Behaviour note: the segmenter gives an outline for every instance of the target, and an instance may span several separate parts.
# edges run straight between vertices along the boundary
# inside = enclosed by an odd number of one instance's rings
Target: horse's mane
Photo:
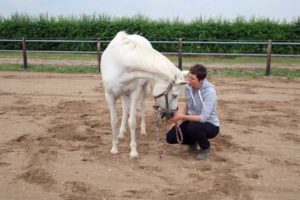
[[[172,62],[159,52],[154,49],[149,47],[141,42],[137,40],[132,37],[128,37],[128,34],[122,31],[117,34],[115,38],[118,42],[120,46],[120,61],[125,63],[127,67],[132,68],[132,70],[141,71],[146,71],[154,74],[167,76],[170,79],[174,79],[177,74],[179,70]]]

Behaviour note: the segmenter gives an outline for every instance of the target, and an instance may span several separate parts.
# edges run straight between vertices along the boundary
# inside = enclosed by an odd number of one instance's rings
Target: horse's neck
[[[156,83],[164,83],[168,84],[175,79],[175,74],[171,73],[163,73],[155,70],[151,70],[143,71],[139,68],[138,68],[135,70],[134,71],[131,67],[130,70],[128,73],[123,73],[122,77],[120,77],[120,81],[125,83],[127,82],[131,82],[132,80],[141,79],[146,79],[154,81]]]
[[[157,56],[157,54],[153,54],[149,53],[149,54],[138,56],[132,57],[133,61],[131,65],[124,65],[129,68],[128,69],[134,78],[142,78],[151,79],[157,82],[158,81],[173,81],[176,77],[179,71],[173,64],[165,57],[161,55]],[[153,52],[152,50],[149,52]]]
[[[121,67],[123,69],[118,69],[124,74],[122,78],[133,79],[142,78],[147,79],[151,79],[157,82],[165,81],[169,82],[174,80],[179,71],[172,62],[160,53],[154,49],[146,45],[142,45],[138,42],[136,42],[120,32],[113,41],[108,48],[111,52],[112,59],[116,63],[118,63],[117,67]]]

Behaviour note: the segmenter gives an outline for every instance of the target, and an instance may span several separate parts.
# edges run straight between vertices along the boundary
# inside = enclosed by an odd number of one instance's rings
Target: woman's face
[[[188,84],[194,89],[196,89],[194,90],[200,89],[202,81],[201,79],[200,81],[196,78],[198,77],[194,74],[189,73],[187,77]]]

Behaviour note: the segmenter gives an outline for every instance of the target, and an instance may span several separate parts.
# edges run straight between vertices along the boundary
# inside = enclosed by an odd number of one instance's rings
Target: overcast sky
[[[265,17],[276,20],[284,20],[291,21],[300,16],[300,0],[0,0],[0,15],[6,17],[10,17],[13,13],[17,12],[21,14],[27,14],[34,16],[47,13],[50,16],[55,16],[62,15],[67,16],[72,15],[79,16],[82,14],[92,15],[93,14],[104,14],[113,17],[121,17],[125,16],[130,17],[139,13],[152,19],[173,19],[177,17],[187,22],[188,22],[200,16],[206,19],[212,17],[222,17],[222,19],[233,19],[238,16],[242,16],[248,19],[254,16],[258,18]]]

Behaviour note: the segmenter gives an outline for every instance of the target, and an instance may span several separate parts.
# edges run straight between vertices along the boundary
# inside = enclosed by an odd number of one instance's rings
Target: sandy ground
[[[0,72],[0,200],[35,199],[45,200],[52,199],[72,200],[125,199],[166,199],[247,200],[300,200],[300,80],[290,80],[274,78],[263,78],[259,79],[212,77],[208,79],[218,87],[218,110],[222,123],[221,132],[212,142],[213,153],[208,161],[195,161],[195,153],[188,152],[185,146],[178,145],[168,146],[164,158],[159,159],[155,134],[154,117],[152,109],[153,100],[149,97],[147,108],[147,136],[137,136],[139,159],[129,160],[129,139],[128,130],[125,138],[119,145],[120,154],[110,155],[111,140],[110,115],[105,101],[101,80],[98,75],[78,75],[16,72]]]

